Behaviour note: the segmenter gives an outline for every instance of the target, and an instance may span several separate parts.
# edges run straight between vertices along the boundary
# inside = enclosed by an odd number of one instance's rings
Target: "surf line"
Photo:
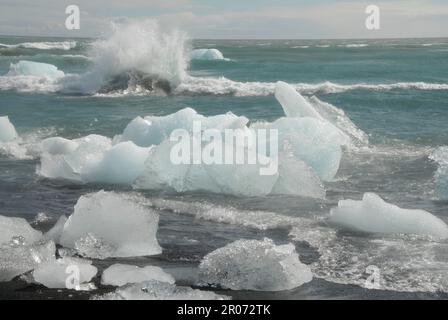
[[[196,307],[188,306],[187,304],[183,304],[185,305],[183,306],[178,307],[177,314],[180,315],[198,315],[203,316],[206,318],[208,318],[212,309],[212,307],[208,307],[194,306]]]

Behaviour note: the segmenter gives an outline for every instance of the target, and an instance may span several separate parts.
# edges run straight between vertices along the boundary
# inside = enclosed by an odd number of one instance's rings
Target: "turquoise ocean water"
[[[361,199],[364,192],[375,192],[389,202],[407,208],[427,210],[448,223],[448,203],[437,196],[434,177],[439,166],[428,157],[437,148],[448,144],[448,39],[330,40],[194,40],[189,43],[189,48],[215,48],[222,52],[224,60],[190,60],[184,72],[192,79],[182,83],[169,95],[122,92],[90,93],[66,91],[45,81],[37,82],[7,77],[11,64],[28,61],[52,64],[67,75],[83,74],[93,69],[96,61],[92,54],[92,39],[0,37],[0,116],[8,115],[20,135],[35,143],[47,137],[58,136],[71,139],[96,134],[112,137],[122,132],[128,123],[137,116],[168,115],[189,106],[204,115],[218,115],[230,111],[254,121],[272,121],[284,115],[273,94],[274,83],[280,80],[292,85],[306,97],[315,97],[344,111],[357,127],[369,136],[369,146],[361,151],[344,153],[336,180],[324,183],[328,194],[323,201],[291,196],[239,197],[203,192],[177,193],[169,190],[141,191],[148,199],[176,201],[156,208],[161,216],[158,238],[164,250],[160,257],[125,259],[121,261],[144,265],[150,263],[165,267],[174,274],[179,283],[193,286],[197,265],[206,253],[238,239],[260,239],[270,237],[278,243],[294,242],[302,261],[312,266],[315,278],[312,282],[294,290],[280,293],[224,292],[236,297],[305,298],[378,298],[402,297],[443,298],[448,288],[448,243],[405,236],[358,234],[339,230],[327,222],[329,211],[341,199]],[[43,178],[36,173],[39,159],[18,159],[3,153],[0,157],[0,215],[24,217],[31,222],[39,212],[44,212],[54,220],[34,226],[43,230],[48,229],[59,215],[72,213],[74,204],[81,195],[103,189],[130,192],[131,187],[99,184],[82,184]],[[299,217],[313,221],[312,227],[282,226],[267,231],[247,227],[237,221],[231,224],[194,218],[195,209],[206,202],[212,207],[248,211],[265,211],[284,216]],[[385,281],[381,291],[362,288],[368,265],[378,266]],[[24,296],[31,297],[38,294],[32,290],[22,294],[20,290],[26,284],[0,284],[0,297]],[[51,290],[44,290],[41,296],[65,295]],[[95,261],[100,269],[116,261]],[[49,49],[37,44],[54,43]],[[155,66],[160,61],[146,61]]]

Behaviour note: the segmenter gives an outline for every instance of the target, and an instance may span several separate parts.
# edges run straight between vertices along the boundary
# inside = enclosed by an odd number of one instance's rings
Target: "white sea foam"
[[[140,21],[114,25],[114,32],[108,39],[95,41],[91,46],[89,55],[92,59],[93,64],[89,72],[67,80],[63,89],[69,92],[96,93],[118,77],[128,74],[134,75],[141,74],[149,76],[154,79],[168,81],[172,86],[176,86],[182,80],[185,75],[188,63],[185,44],[186,36],[183,32],[161,30],[157,22],[152,20]]]
[[[4,44],[0,43],[0,48],[18,48],[29,49],[50,50],[64,50],[66,51],[72,49],[76,47],[77,43],[76,41],[62,41],[60,42],[27,42],[15,44]]]
[[[448,200],[448,147],[444,146],[437,149],[431,153],[430,158],[438,164],[438,168],[435,174],[436,186],[436,190],[438,197],[442,200]]]
[[[437,242],[422,236],[407,236],[393,235],[377,237],[369,237],[354,235],[340,234],[332,229],[316,223],[311,224],[295,225],[290,233],[291,239],[301,242],[305,241],[315,248],[320,255],[318,260],[310,265],[315,278],[321,278],[334,283],[358,285],[365,288],[396,291],[401,292],[448,292],[448,281],[446,277],[447,261],[447,242]]]
[[[175,89],[175,93],[180,94],[203,95],[223,95],[246,96],[266,96],[274,94],[276,83],[270,82],[240,82],[231,80],[224,77],[188,77]],[[404,82],[385,84],[370,84],[366,83],[346,84],[340,84],[326,81],[326,82],[313,84],[307,83],[299,83],[291,84],[297,91],[303,94],[315,94],[319,93],[323,94],[338,93],[357,90],[378,91],[405,90],[448,90],[448,84],[444,83],[408,82]]]

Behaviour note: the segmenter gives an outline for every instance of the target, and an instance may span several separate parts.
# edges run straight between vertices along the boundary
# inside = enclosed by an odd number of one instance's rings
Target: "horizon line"
[[[305,41],[316,41],[339,40],[365,40],[369,41],[376,40],[395,40],[428,39],[448,39],[448,35],[444,36],[417,37],[390,37],[368,38],[357,37],[351,38],[340,37],[330,38],[256,38],[228,38],[220,37],[216,38],[202,37],[191,37],[191,40],[198,40],[202,41],[207,40],[224,40],[231,41],[248,40],[271,41],[294,41],[298,40]],[[22,35],[4,34],[0,34],[0,37],[8,37],[31,38],[51,38],[74,39],[100,39],[103,37],[81,36],[71,36],[37,35]]]

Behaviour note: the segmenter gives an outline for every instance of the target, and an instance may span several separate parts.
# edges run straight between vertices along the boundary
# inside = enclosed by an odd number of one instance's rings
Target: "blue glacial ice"
[[[227,60],[222,53],[217,49],[195,49],[191,51],[190,56],[191,60],[201,60],[205,61],[222,60]]]
[[[143,205],[143,201],[136,196],[101,191],[96,193],[82,196],[75,205],[74,212],[68,219],[65,224],[60,237],[60,244],[67,248],[75,248],[79,254],[86,257],[103,259],[109,257],[127,257],[156,255],[161,253],[161,248],[158,243],[156,236],[159,218],[157,213]]]
[[[11,64],[7,76],[29,76],[46,78],[51,79],[56,79],[64,77],[65,73],[57,68],[56,66],[49,64],[22,60],[15,64]]]
[[[442,220],[428,212],[423,210],[404,209],[386,202],[377,195],[372,193],[366,193],[361,201],[349,200],[341,200],[336,208],[333,208],[330,213],[330,220],[335,224],[346,229],[371,233],[396,234],[411,234],[429,236],[436,238],[444,239],[448,238],[448,226]]]
[[[117,135],[112,139],[102,136],[94,135],[72,140],[57,137],[47,139],[42,142],[41,163],[37,173],[47,178],[71,180],[82,183],[102,183],[131,185],[138,189],[170,189],[180,192],[203,190],[203,191],[241,196],[262,196],[270,194],[282,194],[320,198],[325,198],[325,190],[321,181],[332,181],[337,174],[344,149],[366,142],[364,134],[354,125],[342,111],[315,98],[307,99],[303,97],[287,84],[277,83],[276,94],[287,116],[270,123],[264,122],[250,123],[249,119],[229,113],[206,117],[197,113],[194,109],[186,108],[166,116],[157,116],[137,117],[128,124],[121,135]],[[250,164],[246,161],[242,163],[226,164],[188,161],[180,164],[173,162],[171,156],[176,147],[178,140],[170,139],[172,134],[177,132],[181,129],[188,135],[190,145],[200,145],[200,149],[192,152],[190,161],[196,157],[203,158],[204,150],[212,154],[217,150],[224,154],[227,150],[246,155],[253,152],[259,161]],[[235,129],[246,139],[238,139],[230,144],[226,141],[194,136],[193,131],[198,122],[201,127],[201,132],[210,131],[224,137],[227,129]],[[270,151],[262,153],[257,148],[261,144],[266,145]],[[276,168],[271,174],[265,175],[260,174],[261,170]],[[257,135],[262,129],[266,130],[267,135]],[[271,129],[278,133],[278,141],[276,135],[270,136]],[[273,142],[279,142],[278,148],[271,148]]]
[[[222,248],[217,249],[204,257],[199,267],[199,283],[202,285],[215,285],[234,290],[277,291],[289,290],[300,286],[312,280],[313,274],[308,266],[300,262],[298,253],[297,255],[294,245],[290,244],[276,246],[272,240],[268,239],[262,241],[254,240],[238,240]]]
[[[18,138],[18,135],[16,130],[13,124],[12,124],[7,116],[4,116],[0,117],[0,143],[3,143],[13,141],[13,140]]]

